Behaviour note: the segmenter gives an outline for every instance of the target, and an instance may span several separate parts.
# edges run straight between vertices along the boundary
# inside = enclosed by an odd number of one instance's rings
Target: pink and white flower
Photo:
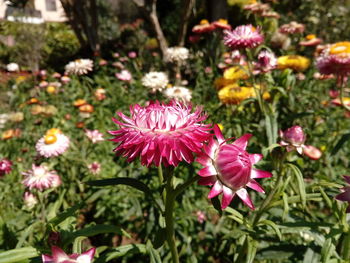
[[[0,176],[2,176],[11,172],[12,168],[12,162],[9,160],[5,158],[4,158],[0,160]]]
[[[305,25],[295,22],[297,21],[293,21],[291,22],[283,25],[279,28],[279,32],[285,34],[290,34],[303,33],[305,29]]]
[[[101,164],[97,162],[94,162],[90,164],[89,163],[88,168],[92,174],[96,174],[95,175],[100,173],[101,169]]]
[[[348,202],[349,204],[346,211],[348,213],[350,213],[350,186],[347,186],[342,189],[343,191],[343,192],[339,194],[334,198],[340,201]],[[349,183],[350,185],[350,176],[343,176],[348,185]]]
[[[129,82],[132,80],[132,76],[130,72],[127,70],[123,70],[119,73],[116,73],[115,75],[118,79],[122,81]]]
[[[49,171],[48,167],[44,165],[41,165],[37,166],[33,164],[31,170],[21,173],[26,176],[22,182],[24,185],[30,189],[37,189],[41,191],[45,190],[46,189],[60,185],[61,184],[57,182],[61,182],[61,178],[57,175],[56,171]]]
[[[252,135],[250,134],[246,134],[236,140],[231,144],[227,144],[217,124],[214,128],[215,135],[217,139],[212,138],[209,140],[209,144],[204,146],[204,152],[198,155],[196,161],[205,167],[197,173],[202,177],[199,181],[199,185],[208,185],[213,186],[208,196],[210,199],[217,196],[222,193],[223,195],[221,207],[224,210],[230,203],[236,194],[250,209],[254,210],[254,206],[245,187],[249,187],[259,192],[265,193],[263,189],[255,180],[257,178],[263,178],[272,177],[271,173],[253,168],[253,165],[260,161],[264,157],[260,154],[249,154],[246,150],[248,141]]]
[[[260,29],[259,28],[257,29],[251,25],[243,25],[236,27],[233,31],[225,30],[224,33],[225,34],[224,39],[224,44],[232,49],[235,49],[254,48],[263,43],[264,39],[263,35],[260,33]]]
[[[84,75],[93,70],[93,61],[89,59],[76,59],[76,60],[69,62],[65,67],[65,74],[69,75],[73,74],[74,75]]]
[[[52,254],[51,256],[43,254],[42,257],[42,262],[45,263],[90,263],[93,261],[94,255],[96,251],[96,248],[92,248],[81,254],[77,254],[77,253],[69,255],[66,254],[63,250],[56,246],[52,246],[51,248]]]
[[[85,132],[85,134],[94,144],[101,141],[104,141],[103,134],[101,133],[97,130],[90,130],[86,129]]]
[[[70,142],[69,138],[62,133],[57,129],[51,129],[41,138],[40,138],[36,144],[36,149],[39,154],[47,158],[61,155],[62,154],[69,148]],[[54,133],[50,131],[55,130]]]
[[[180,102],[172,101],[168,104],[156,102],[151,102],[147,107],[142,107],[137,104],[130,107],[131,116],[129,118],[120,112],[117,113],[121,120],[113,119],[114,122],[119,125],[120,129],[108,132],[116,137],[110,140],[118,144],[114,151],[119,155],[126,157],[129,162],[140,156],[142,165],[150,166],[152,163],[158,167],[161,163],[167,166],[177,166],[180,161],[184,160],[188,163],[193,162],[193,153],[200,153],[204,141],[211,137],[209,125],[201,123],[208,117],[202,111],[202,107],[197,107],[194,113],[191,106]]]
[[[276,56],[272,52],[265,50],[264,50],[260,52],[258,56],[258,62],[256,63],[254,63],[254,73],[266,73],[271,71],[276,68],[277,64],[277,60]]]

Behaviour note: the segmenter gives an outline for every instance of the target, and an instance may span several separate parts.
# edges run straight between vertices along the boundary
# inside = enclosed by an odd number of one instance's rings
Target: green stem
[[[177,187],[174,191],[175,197],[179,195],[181,193],[188,187],[193,183],[200,179],[200,177],[201,176],[197,175],[193,177],[192,177],[189,179],[183,184]]]
[[[175,263],[179,263],[179,257],[176,245],[175,238],[174,223],[173,212],[175,203],[175,199],[176,197],[172,182],[172,177],[168,177],[166,187],[166,193],[165,212],[166,234],[167,238],[167,242],[171,252],[172,258],[172,262]]]

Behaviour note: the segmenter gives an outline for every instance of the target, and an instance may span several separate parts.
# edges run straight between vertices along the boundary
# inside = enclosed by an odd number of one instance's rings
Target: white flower
[[[100,141],[104,141],[103,134],[101,133],[97,130],[90,130],[86,129],[85,132],[85,134],[94,144]]]
[[[187,60],[189,56],[189,51],[187,48],[181,47],[171,47],[166,50],[166,60],[173,63],[178,63],[180,64]]]
[[[88,72],[93,70],[93,61],[89,59],[77,59],[77,60],[69,62],[65,67],[65,74],[70,75],[70,74],[81,75],[87,74]]]
[[[185,102],[190,102],[192,97],[192,91],[187,88],[179,86],[175,86],[165,89],[163,92],[164,96],[168,98],[168,99],[172,99],[179,100]]]
[[[2,114],[0,114],[0,129],[4,128],[4,127],[10,116],[10,114],[4,113]]]
[[[19,65],[16,63],[9,63],[6,67],[7,71],[12,72],[20,71],[19,70]]]
[[[162,91],[167,85],[169,81],[167,75],[163,72],[149,72],[143,77],[141,81],[143,86],[144,86],[150,89],[153,93],[157,91]]]
[[[61,184],[61,180],[59,176],[57,175],[56,171],[49,171],[49,170],[45,165],[41,165],[37,166],[33,164],[31,170],[30,170],[21,174],[25,175],[25,179],[21,182],[27,187],[29,187],[29,189],[37,189],[41,191],[52,187],[56,187],[60,185]]]

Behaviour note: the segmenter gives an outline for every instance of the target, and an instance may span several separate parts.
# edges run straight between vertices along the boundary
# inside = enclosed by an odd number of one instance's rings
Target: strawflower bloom
[[[9,160],[5,158],[4,158],[0,160],[0,176],[4,176],[6,174],[10,173],[12,169],[12,162]]]
[[[293,21],[288,24],[286,24],[282,25],[279,29],[279,32],[285,34],[293,34],[300,33],[304,32],[305,28],[305,25],[295,22],[297,21]]]
[[[170,87],[165,89],[163,92],[164,96],[171,100],[172,99],[173,99],[184,102],[190,102],[192,97],[192,91],[187,88],[179,86],[173,86],[175,87]]]
[[[180,102],[172,101],[168,104],[164,104],[157,101],[151,103],[144,108],[137,104],[130,107],[131,116],[129,118],[120,112],[117,113],[121,120],[113,119],[114,122],[119,125],[120,129],[108,132],[116,137],[110,140],[118,144],[114,151],[119,155],[126,157],[129,162],[140,156],[142,165],[150,166],[152,164],[158,166],[162,164],[166,166],[177,166],[180,161],[184,160],[188,163],[193,162],[193,153],[199,153],[204,143],[210,136],[210,125],[201,123],[208,117],[202,111],[202,107],[197,107],[193,113],[191,105],[186,105]]]
[[[348,206],[346,210],[346,213],[350,213],[350,186],[347,186],[342,189],[343,191],[343,192],[339,194],[334,198],[340,201],[348,202],[349,205]],[[349,183],[350,185],[350,176],[344,176],[344,178],[348,185]]]
[[[88,167],[89,171],[93,174],[95,174],[95,175],[100,173],[101,168],[101,164],[97,162],[94,162],[88,165]]]
[[[316,37],[316,35],[312,34],[308,34],[310,35],[307,35],[303,41],[299,42],[299,45],[304,46],[316,46],[320,44],[321,42],[322,44],[322,39]]]
[[[18,64],[16,63],[10,63],[6,65],[6,67],[7,71],[12,72],[20,71],[18,70],[20,69]]]
[[[266,50],[264,50],[260,52],[258,56],[258,62],[256,63],[254,63],[254,73],[266,73],[276,68],[277,64],[277,60],[274,54],[274,53],[271,52]]]
[[[272,177],[271,173],[253,168],[253,165],[260,161],[264,157],[260,154],[249,154],[246,150],[248,141],[252,135],[250,134],[246,134],[236,140],[231,144],[227,144],[217,124],[214,128],[216,139],[212,138],[210,139],[209,144],[204,146],[204,152],[198,155],[196,161],[205,167],[198,172],[201,177],[198,184],[213,186],[210,191],[208,197],[210,199],[223,193],[221,208],[224,209],[229,205],[236,194],[250,209],[254,210],[254,206],[245,187],[249,187],[259,192],[265,193],[263,189],[255,180],[257,178],[263,178]]]
[[[130,72],[127,70],[123,70],[119,73],[116,73],[115,75],[118,79],[122,81],[129,82],[132,80],[132,76]]]
[[[94,93],[94,95],[96,99],[96,100],[101,101],[105,99],[106,99],[106,90],[102,88],[97,88]]]
[[[206,216],[204,212],[202,211],[197,211],[196,214],[198,222],[201,224],[206,220]]]
[[[280,143],[282,146],[286,146],[287,150],[287,151],[291,151],[295,149],[296,149],[299,154],[303,154],[303,148],[306,138],[306,136],[301,126],[296,125],[291,127],[284,131],[280,130],[279,134],[282,140]]]
[[[62,154],[68,149],[70,142],[69,138],[62,133],[59,129],[54,128],[49,130],[48,130],[44,136],[37,141],[36,148],[37,152],[42,156],[46,157],[47,158],[61,155]]]
[[[236,80],[247,79],[249,78],[248,67],[246,66],[234,66],[229,68],[224,71],[223,77],[228,80]]]
[[[167,48],[165,56],[166,56],[166,60],[172,63],[176,63],[181,64],[185,62],[189,57],[189,51],[187,48],[183,47],[169,47],[171,48]]]
[[[215,28],[220,29],[227,30],[231,30],[231,25],[229,25],[227,20],[225,19],[218,19],[218,20],[213,22],[212,25],[214,25]]]
[[[205,19],[204,19],[200,21],[200,24],[196,25],[192,28],[192,32],[197,34],[208,33],[209,33],[215,30],[215,26],[213,24],[209,23],[209,21]]]
[[[21,173],[26,176],[22,182],[24,185],[30,189],[37,189],[41,191],[52,187],[56,187],[60,185],[61,180],[59,176],[57,175],[56,171],[49,171],[48,167],[44,166],[46,165],[41,165],[37,166],[33,164],[31,170]]]
[[[85,134],[94,144],[101,141],[104,141],[103,134],[101,133],[97,130],[90,130],[86,129],[85,132]]]
[[[311,159],[314,160],[318,160],[322,155],[322,151],[315,147],[311,145],[304,145],[303,150],[303,154],[307,156]]]
[[[229,47],[235,50],[235,49],[254,48],[258,46],[264,41],[264,37],[263,36],[260,32],[260,28],[257,29],[251,25],[242,25],[237,27],[232,31],[228,30],[224,31],[225,36],[224,37],[224,44]]]
[[[255,97],[255,91],[253,87],[245,87],[239,86],[236,84],[232,84],[227,86],[226,86],[219,90],[218,95],[220,101],[224,104],[235,104],[233,105],[239,104],[244,100],[250,98]]]
[[[35,207],[35,206],[38,202],[37,198],[30,192],[25,192],[23,197],[24,201],[24,205],[29,209],[31,209]]]
[[[288,55],[284,56],[278,57],[277,62],[277,68],[280,69],[285,69],[289,68],[294,70],[297,71],[302,71],[306,70],[309,66],[310,64],[310,60],[307,58],[302,56],[296,55]]]
[[[81,254],[73,253],[75,254],[68,255],[61,249],[60,248],[56,246],[52,246],[51,249],[52,254],[51,256],[43,254],[42,257],[42,262],[45,263],[92,263],[96,249],[97,248],[92,248]]]
[[[77,60],[69,62],[65,67],[65,74],[70,75],[70,74],[77,75],[84,75],[93,70],[93,61],[89,59],[77,59]]]
[[[163,72],[149,72],[143,77],[141,81],[143,86],[150,89],[152,91],[151,92],[155,93],[157,91],[162,91],[166,87],[169,82],[167,75]]]
[[[316,60],[316,64],[321,74],[332,74],[345,76],[350,74],[350,42],[347,41],[343,42],[339,42],[326,47],[322,52],[320,56]]]
[[[255,14],[261,14],[270,10],[270,6],[269,4],[257,3],[251,3],[253,4],[244,5],[243,9],[247,11],[249,11]]]

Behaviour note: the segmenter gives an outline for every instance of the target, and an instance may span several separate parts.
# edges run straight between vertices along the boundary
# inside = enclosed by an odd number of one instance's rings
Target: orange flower
[[[79,111],[85,113],[92,113],[94,111],[94,107],[90,104],[83,104],[85,105],[81,105],[79,108]]]
[[[76,99],[78,100],[74,101],[73,105],[76,107],[79,107],[88,103],[83,99]]]
[[[2,139],[5,140],[10,139],[14,137],[20,137],[21,133],[21,130],[19,129],[11,129],[4,131],[2,134]]]
[[[30,99],[26,102],[26,103],[30,105],[31,104],[35,104],[39,103],[39,100],[36,98],[32,98]]]

